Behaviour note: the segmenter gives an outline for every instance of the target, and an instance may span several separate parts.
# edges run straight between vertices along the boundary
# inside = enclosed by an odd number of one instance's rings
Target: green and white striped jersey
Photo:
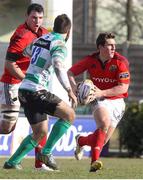
[[[26,73],[26,75],[24,79],[21,84],[20,89],[26,89],[32,91],[37,91],[45,89],[49,91],[48,85],[55,70],[57,77],[64,88],[66,89],[70,87],[70,85],[64,64],[64,61],[67,55],[67,50],[65,45],[65,41],[62,35],[58,33],[53,32],[48,34],[44,35],[39,38],[26,50],[29,55],[31,54],[31,59],[30,64]]]

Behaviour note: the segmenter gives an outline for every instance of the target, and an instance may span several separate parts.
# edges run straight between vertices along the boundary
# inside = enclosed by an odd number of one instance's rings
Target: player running
[[[103,147],[108,141],[112,135],[117,125],[121,119],[124,113],[125,109],[125,105],[124,98],[127,98],[130,79],[129,67],[127,59],[115,51],[116,50],[115,39],[114,34],[110,33],[101,33],[97,38],[96,43],[98,51],[91,55],[84,58],[80,61],[75,64],[69,69],[68,73],[71,84],[75,93],[77,90],[76,82],[74,77],[86,71],[89,73],[90,78],[93,82],[96,87],[94,96],[96,100],[93,103],[93,115],[96,122],[97,129],[91,134],[85,137],[77,134],[76,138],[77,148],[76,146],[75,156],[77,160],[81,160],[83,153],[83,148],[86,144],[91,147],[91,164],[90,171],[94,172],[97,170],[102,168],[102,162],[98,160]]]

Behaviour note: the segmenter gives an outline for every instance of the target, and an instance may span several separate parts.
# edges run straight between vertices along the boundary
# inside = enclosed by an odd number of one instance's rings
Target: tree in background
[[[133,26],[134,28],[133,23],[133,17],[132,19],[133,15],[132,16],[133,12],[133,0],[127,0],[126,7],[126,19],[125,17],[127,28],[127,41],[132,41],[133,31]]]
[[[114,32],[117,36],[117,41],[120,43],[122,43],[126,41],[130,41],[132,43],[143,43],[142,39],[143,33],[143,18],[142,14],[143,10],[143,1],[139,0],[118,0],[115,2],[114,0],[110,0],[105,3],[105,1],[100,1],[98,0],[98,10],[97,15],[98,19],[97,26],[98,31],[110,31]],[[106,17],[106,22],[105,20]]]
[[[96,39],[96,23],[96,18],[97,12],[96,14],[97,6],[97,0],[73,0],[73,43],[90,44],[94,44]]]
[[[111,0],[78,0],[73,0],[73,43],[91,44],[95,44],[95,40],[99,32],[107,31],[111,31],[115,33],[116,34],[116,38],[118,43],[122,43],[126,41],[130,41],[132,43],[137,43],[135,44],[143,43],[142,36],[143,38],[143,18],[142,14],[143,10],[143,0],[115,0],[117,1]]]
[[[11,35],[14,31],[17,26],[21,23],[21,20],[25,18],[25,10],[29,4],[30,2],[30,0],[23,0],[21,1],[17,0],[11,1],[13,0],[0,0],[0,25],[1,23],[0,32],[0,42],[8,42]]]
[[[142,14],[143,10],[143,0],[101,0],[73,0],[73,43],[95,44],[95,40],[99,32],[106,31],[111,31],[115,33],[117,37],[116,38],[118,43],[122,43],[128,41],[138,44],[143,42],[143,18]],[[1,13],[0,18],[0,23],[4,25],[0,28],[0,35],[4,35],[4,34],[8,33],[9,29],[13,30],[19,23],[20,19],[23,18],[23,11],[24,11],[23,7],[26,7],[30,2],[30,0],[25,0],[21,1],[17,0],[11,1],[13,0],[0,0],[0,9]]]

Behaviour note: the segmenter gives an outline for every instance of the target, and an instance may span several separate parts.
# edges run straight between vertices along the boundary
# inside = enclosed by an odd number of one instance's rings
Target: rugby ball
[[[95,94],[95,86],[91,80],[87,79],[85,80],[79,84],[78,88],[77,89],[77,96],[78,104],[83,105],[89,104],[91,102],[96,98],[94,98]]]

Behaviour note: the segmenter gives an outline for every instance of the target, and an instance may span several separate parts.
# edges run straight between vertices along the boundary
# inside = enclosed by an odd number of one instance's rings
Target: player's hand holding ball
[[[77,98],[78,102],[80,105],[84,105],[88,104],[96,99],[96,89],[98,89],[93,83],[91,80],[87,79],[86,80],[78,84],[77,89]]]

